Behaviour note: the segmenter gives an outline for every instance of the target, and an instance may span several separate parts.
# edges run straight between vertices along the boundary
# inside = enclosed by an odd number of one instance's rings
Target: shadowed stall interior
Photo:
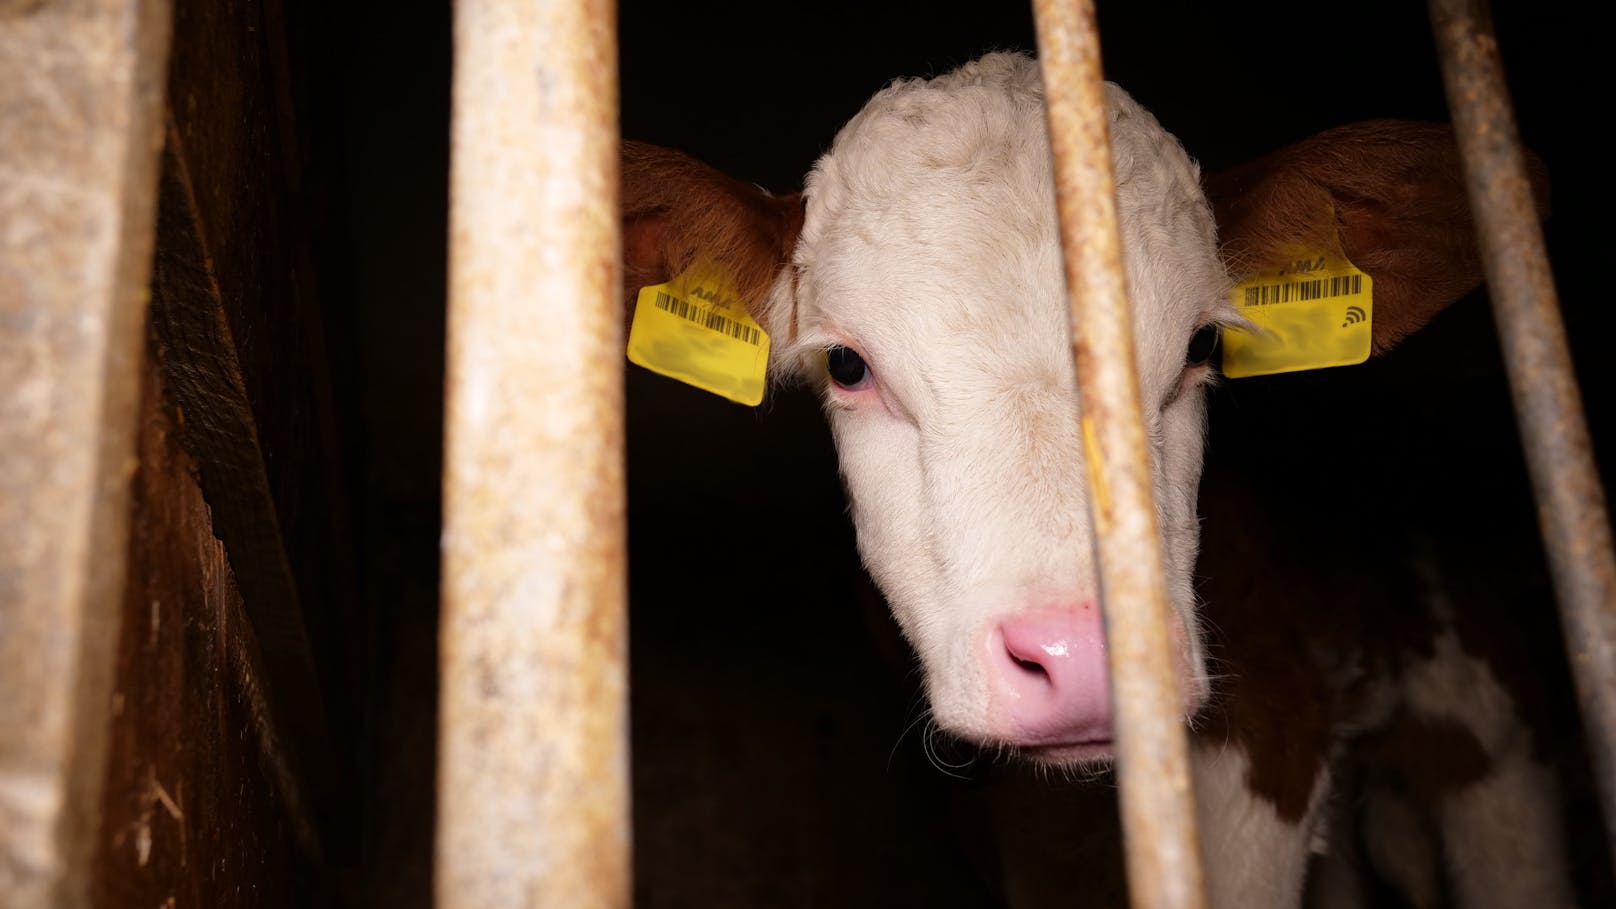
[[[431,892],[451,4],[176,3],[146,392],[126,609],[98,891],[101,905],[326,905],[429,906]],[[1121,885],[1109,779],[1081,789],[985,760],[927,734],[912,658],[858,564],[828,435],[811,392],[787,388],[748,410],[626,364],[635,897],[645,907],[1041,905],[1079,874],[1084,905],[1115,905]],[[1269,477],[1273,526],[1330,513],[1331,584],[1344,584],[1409,538],[1432,543],[1472,601],[1517,615],[1511,657],[1542,685],[1544,730],[1552,738],[1576,727],[1533,512],[1486,300],[1477,292],[1385,357],[1359,367],[1228,382],[1212,394],[1210,457]],[[842,123],[891,77],[938,74],[991,48],[1033,49],[1031,7],[983,2],[943,10],[862,4],[655,4],[626,0],[619,13],[623,136],[680,149],[744,181],[791,193]],[[1211,173],[1336,125],[1371,118],[1446,119],[1442,87],[1422,5],[1381,1],[1350,5],[1109,3],[1099,9],[1107,75],[1138,97]],[[1554,187],[1547,237],[1604,477],[1616,455],[1616,387],[1599,377],[1612,318],[1603,300],[1610,187],[1584,124],[1602,49],[1569,3],[1501,7],[1496,21],[1526,143],[1546,161]],[[1589,906],[1611,899],[1593,799],[1569,801],[1574,857]],[[1586,767],[1567,761],[1568,789],[1587,792]]]

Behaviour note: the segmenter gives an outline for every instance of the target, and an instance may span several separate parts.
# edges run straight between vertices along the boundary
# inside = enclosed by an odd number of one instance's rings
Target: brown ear
[[[1224,256],[1234,277],[1280,268],[1299,244],[1323,251],[1339,250],[1374,281],[1373,337],[1376,353],[1385,351],[1482,283],[1483,274],[1465,190],[1462,167],[1451,128],[1445,124],[1377,119],[1330,130],[1258,160],[1205,178],[1205,185],[1217,219]],[[1529,168],[1540,216],[1547,216],[1548,176],[1542,161],[1528,151]]]
[[[631,302],[641,287],[669,280],[699,258],[713,263],[732,277],[737,292],[758,315],[757,308],[783,267],[788,265],[805,217],[801,194],[777,197],[725,175],[681,153],[645,143],[624,142],[622,156],[622,210],[624,233],[624,299]]]

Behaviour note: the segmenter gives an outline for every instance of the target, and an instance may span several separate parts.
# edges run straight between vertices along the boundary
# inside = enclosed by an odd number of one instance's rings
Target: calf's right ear
[[[710,263],[729,276],[739,297],[746,301],[753,317],[773,333],[778,328],[767,323],[761,306],[782,269],[788,267],[805,217],[801,193],[777,197],[726,175],[679,152],[640,142],[624,142],[622,153],[622,196],[625,304],[631,304],[640,288],[669,280],[698,260]]]

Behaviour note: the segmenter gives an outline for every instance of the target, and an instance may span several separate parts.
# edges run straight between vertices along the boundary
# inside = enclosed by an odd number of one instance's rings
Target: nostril
[[[1026,674],[1038,677],[1047,683],[1049,679],[1048,671],[1042,664],[1034,660],[1026,659],[1007,649],[1006,653],[1012,662]]]

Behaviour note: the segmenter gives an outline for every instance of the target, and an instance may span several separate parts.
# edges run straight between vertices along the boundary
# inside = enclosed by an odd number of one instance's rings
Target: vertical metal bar
[[[1132,905],[1154,909],[1204,906],[1203,881],[1178,684],[1174,667],[1164,572],[1136,369],[1131,321],[1117,221],[1114,179],[1102,83],[1098,35],[1091,0],[1035,0],[1034,4],[1056,170],[1057,196],[1074,333],[1073,343],[1098,550],[1117,735],[1122,813]]]
[[[457,0],[455,11],[442,644],[436,895],[442,909],[548,906],[625,907],[630,899],[619,224],[616,23],[612,0]]]
[[[1616,563],[1605,499],[1597,474],[1560,311],[1487,4],[1481,0],[1431,0],[1430,11],[1483,255],[1495,320],[1504,354],[1581,708],[1608,828],[1616,832]]]
[[[45,4],[0,0],[0,895],[6,906],[27,909],[88,905],[112,703],[112,672],[120,623],[148,282],[155,228],[155,204],[170,16],[165,0],[118,0]]]

